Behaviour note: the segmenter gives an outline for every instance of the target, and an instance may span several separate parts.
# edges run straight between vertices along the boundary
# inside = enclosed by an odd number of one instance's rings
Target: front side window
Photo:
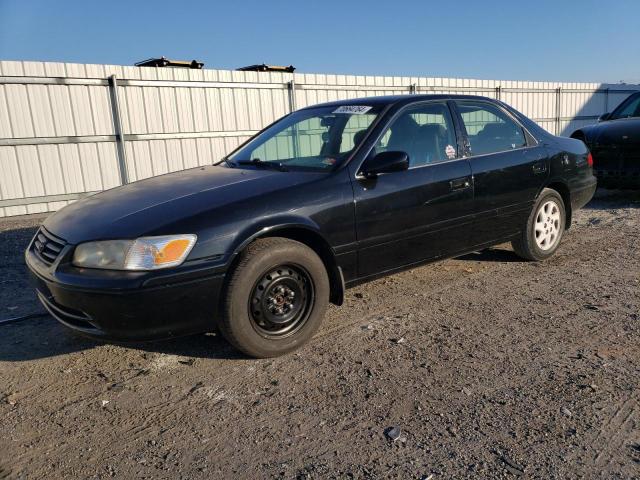
[[[343,130],[340,146],[340,152],[343,153],[352,151],[364,138],[372,121],[371,115],[351,115],[347,121]]]
[[[446,103],[430,103],[406,109],[397,117],[378,141],[375,147],[375,153],[387,151],[401,151],[408,154],[410,168],[421,166],[457,158],[457,148],[455,132],[450,112]]]
[[[626,100],[618,107],[614,111],[611,115],[609,119],[615,119],[635,117],[640,117],[640,95],[637,95],[634,99],[632,95]]]
[[[279,121],[257,136],[244,146],[229,156],[228,160],[235,166],[241,166],[245,164],[275,166],[285,169],[321,171],[329,170],[348,157],[361,142],[382,108],[378,106],[332,106],[307,109],[295,112]]]
[[[522,128],[504,112],[496,106],[482,102],[458,102],[457,105],[461,115],[463,123],[466,129],[472,155],[480,155],[507,151],[523,147],[527,145],[526,139]]]

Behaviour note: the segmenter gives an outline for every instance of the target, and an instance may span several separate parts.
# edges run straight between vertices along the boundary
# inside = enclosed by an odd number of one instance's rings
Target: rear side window
[[[410,168],[431,164],[456,158],[457,154],[455,131],[448,106],[444,103],[429,103],[410,108],[404,111],[393,122],[377,143],[375,147],[375,153],[386,151],[402,151],[408,153]]]
[[[512,150],[526,146],[526,139],[522,128],[504,112],[496,106],[482,102],[458,102],[458,107],[467,133],[472,155],[481,155]]]

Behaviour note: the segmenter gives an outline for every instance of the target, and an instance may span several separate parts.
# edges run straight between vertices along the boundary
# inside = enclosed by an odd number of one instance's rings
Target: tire
[[[223,297],[221,317],[219,323],[220,332],[234,347],[252,357],[263,358],[279,356],[298,348],[312,337],[322,322],[329,300],[330,289],[327,271],[322,261],[314,251],[302,243],[285,238],[274,237],[255,240],[240,255],[239,261],[231,273]]]
[[[560,194],[553,189],[545,188],[539,196],[519,237],[511,242],[515,253],[522,258],[531,261],[542,261],[552,256],[560,244],[565,229],[566,215],[564,202]]]

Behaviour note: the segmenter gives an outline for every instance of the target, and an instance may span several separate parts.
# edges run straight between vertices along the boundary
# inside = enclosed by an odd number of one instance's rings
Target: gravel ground
[[[507,245],[398,274],[349,290],[344,307],[331,307],[319,335],[298,353],[272,360],[251,360],[238,354],[214,334],[128,347],[97,343],[70,333],[48,316],[0,326],[0,476],[38,478],[433,478],[640,478],[640,249],[640,193],[601,192],[589,206],[577,213],[556,257],[544,263],[520,262]],[[42,311],[27,283],[21,253],[42,218],[0,221],[0,319]]]

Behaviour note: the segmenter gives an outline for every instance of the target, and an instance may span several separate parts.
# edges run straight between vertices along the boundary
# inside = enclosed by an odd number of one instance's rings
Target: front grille
[[[41,260],[48,265],[51,265],[58,257],[62,251],[66,243],[65,241],[55,236],[49,232],[42,226],[38,231],[34,239],[32,247],[35,254]]]

